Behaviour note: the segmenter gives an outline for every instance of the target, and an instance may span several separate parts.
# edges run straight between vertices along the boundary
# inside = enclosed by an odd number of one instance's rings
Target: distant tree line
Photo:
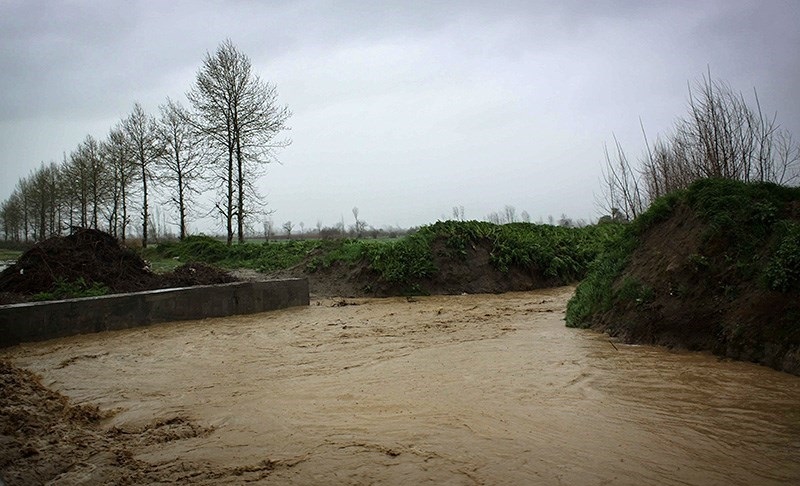
[[[138,222],[143,247],[160,222],[153,218],[152,201],[155,194],[175,215],[180,239],[188,235],[188,222],[198,215],[198,196],[212,190],[215,197],[210,213],[218,216],[226,230],[228,244],[232,243],[235,234],[240,242],[244,240],[246,228],[252,226],[264,203],[254,184],[263,172],[263,165],[274,160],[276,150],[290,144],[289,139],[279,139],[291,114],[288,108],[278,104],[276,88],[253,73],[250,59],[227,40],[213,53],[207,53],[193,85],[186,95],[191,108],[169,99],[161,106],[158,117],[148,114],[137,101],[129,115],[118,122],[101,141],[89,135],[59,163],[42,164],[28,176],[19,180],[10,196],[0,204],[0,229],[6,241],[37,241],[63,233],[71,227],[102,229],[124,241],[132,235],[134,224]]]
[[[609,220],[631,220],[643,212],[653,200],[670,192],[688,187],[693,181],[704,178],[719,178],[750,182],[770,182],[787,185],[796,185],[800,180],[800,147],[790,132],[780,127],[775,115],[764,114],[756,92],[753,104],[748,104],[743,95],[734,91],[727,83],[712,79],[710,73],[689,90],[689,113],[677,121],[671,133],[650,143],[645,135],[646,152],[643,157],[632,163],[615,137],[611,154],[606,147],[603,177],[603,191],[598,202]]]

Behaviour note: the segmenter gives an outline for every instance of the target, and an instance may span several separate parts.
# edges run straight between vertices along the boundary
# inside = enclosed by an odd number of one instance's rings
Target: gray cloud
[[[634,156],[640,151],[639,116],[651,134],[667,131],[686,108],[687,84],[708,70],[747,94],[756,86],[762,104],[796,135],[800,133],[800,100],[796,95],[800,72],[797,2],[718,1],[698,2],[324,2],[7,2],[0,4],[0,198],[8,197],[16,180],[43,161],[58,160],[89,134],[100,137],[139,100],[153,113],[166,97],[180,98],[190,86],[204,54],[228,37],[250,56],[260,76],[277,84],[281,99],[296,113],[291,121],[294,144],[280,155],[284,165],[271,166],[261,186],[279,220],[333,223],[359,205],[363,217],[373,224],[423,224],[450,213],[451,206],[464,204],[468,217],[480,218],[508,203],[541,218],[565,212],[575,217],[592,218],[603,144],[614,132]]]

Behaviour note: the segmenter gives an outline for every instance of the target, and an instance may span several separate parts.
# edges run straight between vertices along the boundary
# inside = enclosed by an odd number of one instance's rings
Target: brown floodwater
[[[211,432],[134,446],[135,458],[169,471],[182,471],[182,482],[238,483],[242,478],[231,474],[187,475],[186,470],[241,471],[267,460],[276,465],[260,476],[260,484],[370,484],[717,485],[800,484],[800,378],[756,365],[722,360],[710,355],[612,343],[604,334],[565,328],[562,315],[572,287],[524,293],[354,300],[343,306],[326,299],[307,307],[255,315],[167,324],[126,331],[88,335],[17,347],[0,352],[18,365],[43,375],[43,383],[79,402],[117,411],[104,427],[135,427],[174,417],[186,417]]]

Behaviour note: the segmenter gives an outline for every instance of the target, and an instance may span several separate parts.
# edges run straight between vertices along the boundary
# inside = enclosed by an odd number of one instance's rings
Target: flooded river
[[[103,427],[135,428],[181,416],[207,431],[132,445],[135,460],[151,464],[167,479],[206,484],[239,483],[245,473],[261,484],[348,484],[735,485],[800,484],[800,378],[752,364],[719,360],[710,355],[612,343],[604,335],[564,327],[563,311],[572,287],[535,292],[496,295],[356,300],[350,305],[322,300],[311,306],[258,315],[169,324],[134,330],[77,337],[8,349],[0,354],[43,376],[43,383],[77,401],[117,412]]]

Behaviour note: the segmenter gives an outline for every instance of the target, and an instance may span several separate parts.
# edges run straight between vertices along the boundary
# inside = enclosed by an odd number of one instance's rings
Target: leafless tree
[[[274,223],[272,219],[270,218],[266,218],[263,223],[264,229],[264,235],[265,241],[269,241],[272,237]]]
[[[504,208],[503,212],[504,218],[506,223],[512,223],[516,222],[516,211],[515,207],[510,205],[506,205]]]
[[[107,216],[110,233],[125,242],[127,237],[127,229],[130,222],[128,211],[129,200],[134,190],[133,186],[136,181],[137,173],[137,168],[133,160],[133,153],[123,125],[119,124],[111,129],[106,140],[102,145],[101,150],[110,174],[112,181],[110,192],[110,201]]]
[[[208,140],[219,148],[225,162],[220,177],[223,187],[223,201],[217,204],[218,211],[225,219],[229,245],[233,237],[233,220],[237,221],[237,234],[240,242],[244,240],[244,230],[248,216],[256,212],[254,203],[258,203],[258,194],[252,181],[260,175],[260,166],[275,159],[275,150],[289,145],[289,139],[277,139],[280,133],[288,129],[286,123],[291,114],[287,107],[278,105],[276,87],[253,74],[250,59],[227,40],[218,47],[215,53],[207,53],[192,89],[186,95],[196,111],[195,125]]]
[[[23,212],[22,204],[19,192],[16,188],[12,193],[9,198],[0,203],[0,221],[2,225],[4,240],[18,242],[22,240]]]
[[[142,208],[141,214],[142,222],[142,246],[147,248],[148,238],[148,226],[150,219],[148,199],[149,194],[148,183],[153,179],[153,166],[161,155],[162,151],[157,134],[157,128],[155,120],[152,116],[146,114],[141,105],[137,101],[131,114],[123,121],[123,125],[126,137],[132,156],[131,160],[137,169],[139,180],[141,184]]]
[[[359,207],[353,207],[352,211],[355,221],[353,229],[356,238],[361,238],[363,232],[366,227],[366,222],[359,220]]]
[[[521,216],[521,218],[522,222],[526,223],[530,223],[531,222],[531,218],[529,213],[525,210],[523,210],[520,216]]]
[[[606,149],[606,162],[603,173],[604,191],[598,204],[615,220],[629,220],[635,218],[653,199],[682,188],[701,178],[722,178],[749,182],[754,181],[796,185],[800,179],[800,147],[789,132],[779,127],[776,115],[765,116],[755,90],[753,104],[748,104],[743,95],[734,91],[727,83],[713,79],[710,73],[689,89],[689,114],[678,120],[672,133],[650,144],[643,129],[646,153],[636,166],[631,164],[615,137],[615,154],[611,157]]]
[[[88,222],[88,226],[95,229],[99,229],[99,217],[104,207],[108,192],[108,183],[109,179],[105,164],[101,156],[99,144],[95,138],[91,136],[87,136],[79,146],[74,154],[82,168],[82,175],[86,178],[85,183],[87,191],[88,200],[88,204],[91,208],[90,217],[89,221],[84,221],[85,226]]]
[[[288,239],[291,239],[291,235],[294,224],[290,221],[286,221],[282,226],[286,234]]]
[[[613,157],[609,154],[608,147],[604,147],[605,161],[603,172],[604,192],[601,202],[605,204],[603,210],[610,211],[613,207],[622,212],[627,220],[631,220],[640,214],[646,207],[646,201],[640,185],[638,173],[632,167],[618,140],[614,136],[615,153]]]
[[[195,196],[201,194],[201,187],[205,165],[201,150],[202,145],[189,121],[190,115],[186,109],[178,103],[168,99],[166,104],[160,107],[161,115],[157,125],[157,133],[160,145],[164,147],[158,162],[158,170],[159,180],[169,196],[169,201],[178,213],[179,237],[182,241],[187,235],[187,224],[191,211],[189,206],[195,202]]]

